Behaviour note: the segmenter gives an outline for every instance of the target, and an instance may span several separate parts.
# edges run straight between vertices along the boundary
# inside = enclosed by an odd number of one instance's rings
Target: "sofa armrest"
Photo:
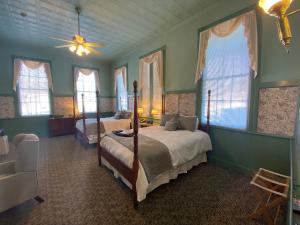
[[[0,163],[0,175],[7,174],[11,174],[15,173],[15,162],[17,161],[7,161],[9,162]]]

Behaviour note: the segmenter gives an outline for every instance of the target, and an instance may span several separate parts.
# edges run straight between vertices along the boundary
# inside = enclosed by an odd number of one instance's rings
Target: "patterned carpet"
[[[124,184],[113,177],[112,173],[107,169],[98,167],[96,149],[85,150],[75,141],[73,136],[48,139],[41,139],[39,163],[39,178],[40,196],[46,201],[41,204],[31,200],[19,206],[0,214],[0,225],[7,225],[13,224],[26,225],[98,225],[105,224],[114,225],[173,224],[213,225],[228,224],[234,225],[245,224],[264,224],[260,221],[248,221],[247,216],[254,208],[254,199],[253,188],[249,184],[249,179],[233,171],[224,169],[210,164],[204,164],[194,168],[187,174],[181,175],[175,180],[168,184],[162,186],[148,195],[146,200],[140,203],[138,211],[133,210],[130,191]],[[7,158],[13,158],[13,151]],[[2,157],[0,161],[7,160]]]

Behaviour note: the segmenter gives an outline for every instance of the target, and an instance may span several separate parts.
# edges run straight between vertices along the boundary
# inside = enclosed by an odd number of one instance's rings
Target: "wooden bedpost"
[[[97,144],[98,158],[99,168],[101,165],[101,148],[100,144],[101,140],[101,136],[100,131],[101,133],[100,126],[100,107],[99,96],[99,92],[97,89],[96,94],[96,101],[97,111],[96,115],[97,123]]]
[[[73,99],[72,97],[73,101],[73,115],[74,125],[73,125],[75,140],[77,136],[76,133],[77,135],[76,128],[76,117],[75,102],[75,94],[73,94]]]
[[[162,115],[165,114],[165,94],[162,94]]]
[[[72,100],[73,98],[73,114],[74,122],[76,120],[76,116],[75,103],[75,95],[74,93]]]
[[[133,172],[132,187],[133,195],[134,207],[136,210],[138,206],[137,195],[136,184],[138,173],[139,168],[138,151],[138,115],[137,106],[138,108],[137,99],[137,81],[135,81],[133,82],[134,92],[134,124],[133,128],[134,138],[134,149],[133,168]]]
[[[210,108],[211,94],[211,90],[208,90],[208,101],[207,105],[208,103],[207,108],[207,121],[206,128],[207,132],[209,132],[210,126]]]
[[[82,113],[83,127],[83,132],[86,137],[86,123],[85,118],[86,120],[85,110],[84,99],[84,95],[82,92]]]

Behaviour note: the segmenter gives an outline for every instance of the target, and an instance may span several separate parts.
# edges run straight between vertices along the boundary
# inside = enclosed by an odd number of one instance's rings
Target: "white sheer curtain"
[[[207,45],[205,57],[205,63],[202,80],[202,116],[201,121],[206,122],[207,102],[207,91],[211,89],[211,124],[214,125],[239,129],[247,129],[249,100],[251,73],[251,55],[249,55],[249,47],[248,38],[244,36],[246,28],[243,23],[231,23],[231,27],[234,27],[234,31],[227,34],[218,24],[218,29],[210,29],[218,31],[211,33]]]
[[[18,100],[20,112],[21,116],[30,116],[49,115],[51,112],[50,108],[49,87],[48,76],[47,78],[46,70],[42,63],[38,62],[29,62],[25,63],[20,63],[20,67],[18,67],[18,80],[17,78],[18,84]]]
[[[43,67],[44,71],[47,76],[48,80],[48,85],[49,89],[53,91],[52,77],[51,73],[50,64],[45,62],[29,60],[18,59],[14,59],[14,71],[13,86],[13,90],[16,91],[16,88],[18,84],[21,73],[21,69],[23,65],[32,70],[38,69],[41,67]]]
[[[162,49],[152,54],[140,59],[139,64],[139,90],[142,96],[141,100],[142,104],[143,112],[143,116],[149,117],[151,114],[151,109],[157,110],[160,116],[162,109],[162,105],[163,83],[163,54]],[[152,85],[150,82],[150,64],[154,65],[153,66],[153,74]],[[151,101],[150,91],[151,85],[153,89],[152,104],[152,109],[151,104],[150,99]]]
[[[80,73],[86,76],[94,75],[95,77],[96,85],[95,83],[96,87],[96,90],[98,90],[100,94],[100,82],[98,70],[91,69],[85,68],[75,67],[74,70],[74,84],[76,84],[78,80],[79,76]],[[74,91],[76,94],[76,85],[74,85]]]
[[[244,32],[243,34],[247,40],[247,44],[248,52],[250,60],[250,67],[254,73],[254,77],[256,77],[257,73],[257,27],[256,14],[254,10],[219,24],[207,30],[200,33],[199,44],[198,56],[198,60],[196,72],[195,77],[195,83],[202,77],[206,59],[206,52],[208,45],[209,40],[213,34],[218,37],[225,37],[235,32],[238,27],[242,24],[244,27]]]
[[[126,66],[122,66],[122,67],[115,69],[114,74],[115,84],[114,88],[117,96],[118,110],[127,110],[128,108],[128,104],[127,85],[127,70]]]
[[[100,94],[100,88],[99,75],[98,70],[91,69],[85,68],[75,67],[74,70],[74,93],[76,93],[77,102],[76,111],[81,113],[82,111],[82,96],[80,95],[84,94],[85,111],[88,112],[96,112],[96,90],[97,92],[98,90]]]

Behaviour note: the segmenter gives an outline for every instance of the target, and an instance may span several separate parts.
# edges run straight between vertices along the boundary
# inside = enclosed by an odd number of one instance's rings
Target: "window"
[[[140,59],[139,64],[139,80],[141,95],[141,101],[140,106],[143,110],[142,116],[147,117],[151,117],[160,118],[163,109],[162,105],[163,85],[163,52],[164,51],[160,50],[156,52],[144,57]]]
[[[127,81],[126,83],[127,71],[126,66],[124,66],[117,69],[115,69],[115,78],[116,86],[117,104],[118,110],[126,110],[128,109],[128,105],[127,86]]]
[[[16,59],[14,63],[15,78],[18,82],[18,93],[20,108],[20,112],[21,116],[32,116],[49,115],[51,110],[50,109],[49,88],[49,84],[47,72],[48,70],[50,75],[50,64],[36,61],[22,60]]]
[[[77,77],[76,81],[77,101],[78,109],[81,114],[83,110],[82,107],[82,93],[84,96],[84,100],[85,112],[96,112],[97,108],[96,96],[97,84],[99,82],[97,78],[98,74],[98,71],[94,70],[77,68],[75,70],[75,77]]]
[[[208,90],[211,90],[211,106],[210,110],[211,118],[211,124],[214,125],[239,129],[246,129],[248,121],[248,112],[251,74],[249,52],[247,42],[247,37],[245,37],[245,26],[241,22],[234,31],[225,36],[218,36],[213,33],[210,34],[206,51],[205,67],[204,68],[202,82],[202,121],[206,121],[207,107],[207,94]]]

